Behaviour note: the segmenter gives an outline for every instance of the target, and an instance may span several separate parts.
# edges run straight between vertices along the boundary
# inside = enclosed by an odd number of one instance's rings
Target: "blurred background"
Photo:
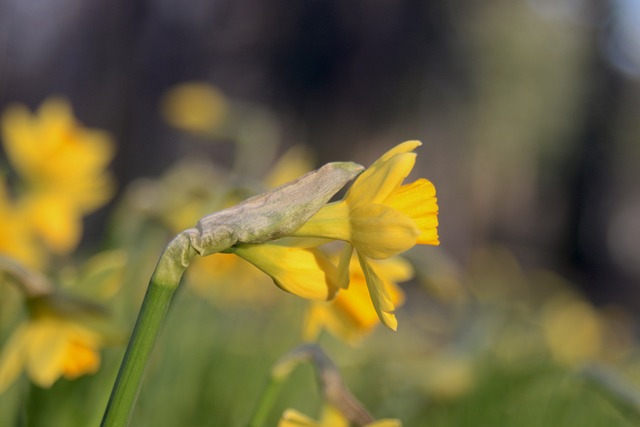
[[[230,2],[221,0],[149,1],[1,0],[0,5],[0,108],[18,101],[35,109],[46,96],[60,94],[69,98],[79,119],[88,126],[110,130],[118,144],[118,154],[112,165],[121,189],[136,177],[155,176],[195,147],[222,164],[229,159],[229,145],[204,145],[170,127],[158,112],[162,95],[175,84],[196,80],[215,84],[225,95],[266,106],[276,118],[281,132],[278,136],[284,147],[303,142],[314,148],[318,162],[352,159],[367,165],[389,146],[410,138],[423,140],[419,165],[422,173],[436,183],[440,199],[442,247],[464,263],[473,247],[488,242],[506,245],[527,265],[557,268],[571,276],[597,301],[626,303],[636,309],[640,303],[640,208],[639,145],[640,7],[637,1],[544,0],[439,2],[382,0],[371,3],[322,1]],[[86,238],[100,234],[101,220],[91,218],[97,230],[88,230]]]
[[[440,292],[452,277],[471,276],[479,269],[504,276],[513,272],[552,271],[555,276],[544,284],[565,279],[597,309],[622,311],[629,337],[635,337],[640,294],[640,0],[502,0],[429,2],[422,0],[378,0],[360,3],[329,0],[236,0],[142,1],[0,0],[0,110],[15,102],[36,109],[45,98],[55,94],[68,97],[79,120],[89,127],[109,130],[118,147],[112,165],[119,191],[111,204],[87,218],[82,247],[88,251],[99,246],[108,227],[110,209],[122,202],[127,187],[138,178],[158,178],[179,159],[194,155],[231,167],[237,149],[223,133],[205,137],[170,126],[161,110],[167,91],[179,84],[195,81],[209,83],[237,104],[267,114],[269,126],[261,128],[278,147],[254,141],[253,156],[270,158],[301,142],[311,147],[318,165],[330,161],[351,160],[368,165],[394,144],[410,139],[422,140],[414,177],[425,176],[436,184],[440,211],[440,248],[429,248],[428,262],[414,254],[416,269],[426,268]],[[498,246],[501,259],[485,256]],[[521,280],[508,276],[505,288]]]

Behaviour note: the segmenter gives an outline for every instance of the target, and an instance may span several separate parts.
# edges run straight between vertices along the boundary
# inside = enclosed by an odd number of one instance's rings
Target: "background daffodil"
[[[412,183],[403,185],[404,180],[414,167],[416,155],[412,151],[422,144],[418,141],[407,141],[388,151],[358,177],[343,200],[327,205],[293,234],[302,237],[320,237],[347,241],[356,250],[374,307],[379,317],[385,325],[395,330],[398,324],[393,313],[395,307],[389,289],[371,266],[369,259],[385,259],[409,249],[417,244],[438,245],[437,220],[438,207],[433,184],[425,179],[420,179]],[[345,271],[349,262],[351,247],[347,247],[340,264],[340,278],[346,278]],[[342,288],[347,285],[343,279]]]
[[[34,115],[26,107],[19,105],[9,106],[1,118],[2,137],[7,157],[23,183],[24,188],[18,200],[22,213],[51,251],[58,253],[67,253],[77,245],[82,233],[82,217],[102,206],[112,197],[114,189],[111,175],[104,170],[114,155],[114,145],[106,132],[86,128],[77,121],[68,102],[61,98],[50,98],[43,103]]]
[[[301,413],[293,409],[287,409],[283,414],[278,424],[278,427],[349,427],[349,421],[336,409],[328,405],[324,407],[321,421],[316,421]],[[393,419],[383,419],[367,424],[363,427],[401,427],[401,421]]]
[[[42,387],[49,387],[61,377],[73,379],[83,375],[94,373],[99,369],[101,357],[99,351],[106,341],[105,334],[92,326],[96,313],[92,305],[86,307],[76,299],[57,300],[55,295],[49,295],[44,297],[31,299],[31,316],[19,326],[4,345],[0,357],[0,393],[4,392],[17,378],[23,370],[34,383]]]
[[[245,304],[260,305],[272,303],[278,293],[274,289],[268,276],[252,265],[236,255],[223,253],[219,253],[204,257],[194,259],[186,273],[188,281],[189,288],[199,296],[204,298],[214,305],[241,305]]]
[[[341,290],[333,301],[327,303],[315,302],[310,305],[307,315],[305,329],[305,340],[314,341],[323,328],[347,342],[355,344],[374,329],[380,321],[376,312],[369,300],[366,279],[357,257],[353,255],[349,270],[349,288]],[[375,260],[370,263],[389,291],[392,301],[397,308],[404,300],[404,294],[396,282],[410,280],[413,276],[413,267],[409,262],[400,257],[395,257],[385,260]]]

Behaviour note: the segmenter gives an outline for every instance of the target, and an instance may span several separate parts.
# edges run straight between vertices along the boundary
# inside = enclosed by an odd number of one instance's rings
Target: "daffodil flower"
[[[294,409],[287,409],[283,414],[278,424],[278,427],[349,427],[349,421],[336,409],[328,405],[323,410],[322,420],[318,421],[314,420]],[[393,419],[382,419],[368,424],[363,427],[401,427],[401,421]]]
[[[38,299],[39,307],[33,311],[31,316],[16,329],[4,345],[0,354],[0,393],[4,392],[17,379],[21,372],[25,371],[30,379],[36,384],[42,387],[49,387],[61,377],[73,379],[83,375],[95,373],[100,365],[100,355],[99,350],[105,343],[105,335],[87,324],[87,318],[78,316],[77,309],[82,309],[75,300],[67,301],[64,311],[49,305],[45,297]],[[67,306],[68,302],[75,307]]]
[[[57,253],[67,253],[76,246],[82,233],[82,217],[105,204],[114,193],[112,178],[104,169],[114,156],[114,144],[105,132],[83,127],[75,118],[68,102],[61,98],[50,98],[43,103],[36,114],[32,114],[26,107],[17,105],[8,107],[2,115],[1,124],[2,138],[7,157],[25,185],[25,190],[19,199],[22,214],[50,249]]]
[[[353,255],[349,269],[349,287],[340,291],[334,300],[325,303],[321,302],[314,302],[310,305],[305,323],[304,339],[308,341],[314,341],[323,328],[347,342],[355,344],[374,329],[380,322],[377,314],[370,302],[365,276],[357,257]],[[413,276],[413,269],[412,264],[400,257],[393,257],[386,260],[375,260],[370,262],[372,268],[381,279],[388,290],[393,303],[397,308],[404,300],[404,294],[396,282],[410,280]]]
[[[419,179],[409,184],[402,184],[415,164],[415,155],[412,151],[422,144],[418,141],[407,141],[388,151],[357,178],[343,200],[326,205],[292,234],[299,237],[317,237],[347,241],[356,250],[374,307],[381,321],[393,330],[397,329],[397,321],[394,314],[395,307],[389,289],[371,266],[370,259],[385,259],[405,251],[417,244],[438,245],[437,216],[438,208],[433,184],[425,179]],[[340,268],[341,287],[348,286],[348,266],[352,251],[348,247],[341,259]]]

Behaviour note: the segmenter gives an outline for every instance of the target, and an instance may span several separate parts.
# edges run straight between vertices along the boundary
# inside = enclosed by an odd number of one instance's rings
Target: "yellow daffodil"
[[[113,157],[114,147],[110,137],[104,132],[83,127],[75,118],[68,102],[60,98],[50,98],[43,103],[35,115],[22,106],[11,106],[4,112],[1,122],[3,142],[8,159],[26,186],[19,200],[23,214],[50,249],[57,253],[66,253],[76,247],[82,232],[82,217],[102,206],[110,199],[114,190],[111,176],[103,170]]]
[[[331,333],[350,343],[355,343],[372,331],[379,324],[379,319],[375,310],[369,301],[366,278],[359,264],[358,259],[354,255],[349,266],[350,278],[349,288],[341,290],[333,301],[326,303],[316,302],[312,303],[307,314],[304,338],[308,341],[314,341],[323,327]],[[397,307],[404,301],[404,294],[395,282],[410,280],[413,275],[413,267],[409,262],[399,257],[394,257],[389,259],[371,262],[371,267],[384,283],[389,292],[393,304]]]
[[[303,414],[293,409],[287,409],[283,414],[278,424],[278,427],[349,427],[349,421],[336,409],[330,406],[325,406],[321,421],[314,420]],[[401,421],[393,419],[382,419],[365,425],[364,427],[401,427]]]
[[[96,372],[100,365],[99,349],[104,343],[104,336],[89,326],[84,319],[67,316],[54,310],[36,310],[30,318],[19,326],[4,345],[0,357],[0,393],[4,392],[17,378],[23,370],[34,383],[42,387],[49,387],[60,377],[71,379]]]
[[[371,300],[379,317],[385,325],[395,330],[398,326],[393,312],[395,308],[391,295],[384,282],[371,267],[370,259],[385,259],[407,250],[417,244],[438,245],[437,216],[438,209],[433,184],[425,179],[419,179],[409,184],[403,184],[404,179],[408,176],[414,165],[416,156],[412,151],[422,144],[417,141],[408,141],[397,146],[386,153],[358,177],[343,200],[325,206],[308,221],[295,231],[294,236],[327,238],[348,241],[357,252],[360,264],[366,280]],[[346,287],[346,269],[351,255],[349,249],[343,257],[340,266],[341,287]]]

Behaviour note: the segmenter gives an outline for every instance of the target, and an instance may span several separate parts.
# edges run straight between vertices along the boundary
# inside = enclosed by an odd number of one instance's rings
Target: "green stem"
[[[150,282],[114,386],[101,423],[101,427],[124,427],[129,424],[140,389],[143,377],[154,345],[166,317],[174,292],[178,287],[183,273],[196,252],[191,246],[187,234],[181,233],[166,248],[159,261]]]
[[[265,425],[266,420],[270,413],[274,405],[285,378],[277,378],[274,376],[270,376],[269,380],[261,396],[257,406],[247,427],[261,427]]]
[[[119,427],[128,425],[139,390],[140,386],[150,354],[167,313],[174,290],[151,282],[148,288],[133,332],[119,372],[101,425],[105,427]]]

